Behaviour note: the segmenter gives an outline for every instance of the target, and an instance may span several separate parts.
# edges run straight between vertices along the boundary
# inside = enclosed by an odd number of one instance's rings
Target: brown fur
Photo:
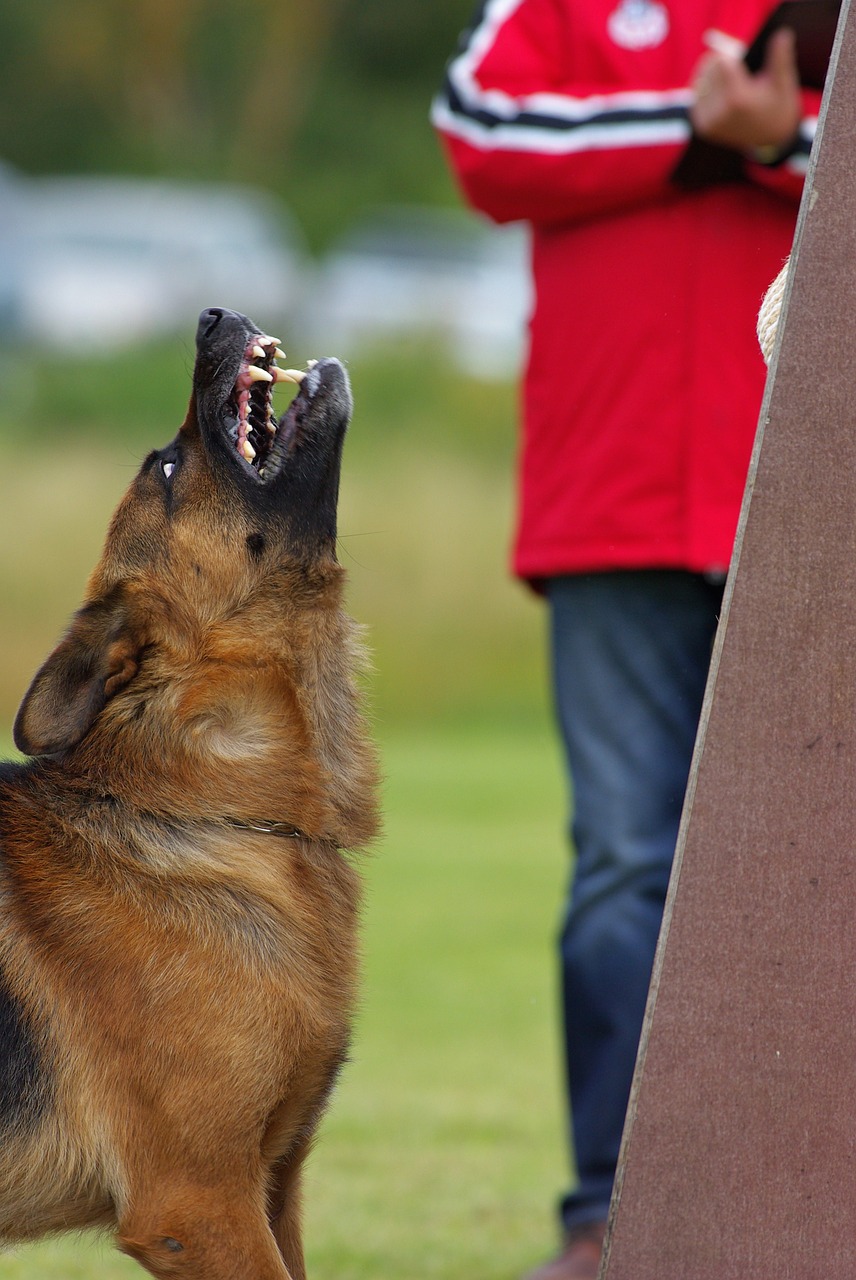
[[[206,1280],[301,1280],[305,1276],[299,1220],[301,1165],[347,1047],[356,976],[357,875],[343,851],[362,847],[375,833],[375,762],[364,732],[352,673],[360,648],[342,606],[342,575],[330,539],[290,527],[287,507],[256,510],[253,486],[216,455],[200,422],[200,382],[176,443],[182,460],[166,497],[162,472],[149,459],[117,510],[104,551],[70,631],[33,681],[15,725],[18,743],[41,759],[0,771],[0,972],[21,1050],[16,1068],[23,1082],[6,1132],[0,1115],[0,1242],[90,1225],[114,1228],[119,1246],[156,1276]]]

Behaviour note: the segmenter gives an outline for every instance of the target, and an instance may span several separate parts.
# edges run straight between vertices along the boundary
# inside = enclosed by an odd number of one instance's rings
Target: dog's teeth
[[[252,349],[253,356],[258,359],[262,359],[266,358],[266,353],[263,347],[258,344],[255,344]]]
[[[277,367],[273,371],[275,382],[288,382],[300,384],[306,376],[302,371],[296,370],[284,370]]]
[[[273,346],[278,347],[280,344],[280,339],[267,335],[262,334],[258,336],[258,342],[266,346]]]
[[[312,359],[307,361],[307,370],[311,370],[317,365],[318,361],[316,359]]]
[[[246,438],[239,442],[238,449],[247,462],[252,462],[256,456],[256,452]]]
[[[255,365],[249,365],[247,369],[247,375],[252,382],[263,381],[270,383],[274,381],[273,375],[269,372]]]
[[[277,346],[274,352],[274,357],[278,359],[286,359],[286,353],[280,348],[282,347]]]

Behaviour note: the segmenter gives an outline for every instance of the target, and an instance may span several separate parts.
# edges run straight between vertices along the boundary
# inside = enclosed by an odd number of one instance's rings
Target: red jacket
[[[748,43],[774,5],[764,0],[486,0],[454,59],[431,114],[468,201],[499,222],[522,219],[531,223],[535,301],[525,382],[519,512],[514,564],[519,575],[533,580],[567,572],[648,566],[719,570],[729,562],[766,374],[755,336],[755,318],[763,295],[789,251],[820,95],[805,94],[805,116],[795,154],[776,168],[746,161],[745,180],[689,193],[678,188],[671,176],[690,139],[688,84],[710,27]]]

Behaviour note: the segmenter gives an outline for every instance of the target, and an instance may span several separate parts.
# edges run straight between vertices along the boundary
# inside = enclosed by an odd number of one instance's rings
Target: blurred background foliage
[[[0,6],[0,135],[5,159],[28,172],[132,173],[257,183],[282,196],[295,212],[313,248],[321,247],[366,205],[391,201],[451,201],[451,186],[426,123],[427,105],[471,8],[470,0],[254,0],[250,6],[225,0],[37,0],[18,5],[5,0]]]

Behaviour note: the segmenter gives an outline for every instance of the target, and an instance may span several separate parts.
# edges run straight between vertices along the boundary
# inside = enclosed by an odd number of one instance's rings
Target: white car
[[[26,219],[21,235],[17,279],[16,323],[23,333],[55,347],[90,350],[130,344],[159,333],[186,329],[204,306],[221,305],[244,312],[269,329],[283,323],[299,308],[305,283],[306,257],[302,239],[282,207],[272,198],[253,189],[128,178],[51,177],[24,180]]]
[[[394,207],[376,212],[357,224],[328,254],[318,273],[309,306],[312,332],[346,357],[411,335],[438,342],[461,368],[480,377],[513,376],[519,364],[530,303],[527,236],[523,226],[495,227],[461,211],[412,207]]]

